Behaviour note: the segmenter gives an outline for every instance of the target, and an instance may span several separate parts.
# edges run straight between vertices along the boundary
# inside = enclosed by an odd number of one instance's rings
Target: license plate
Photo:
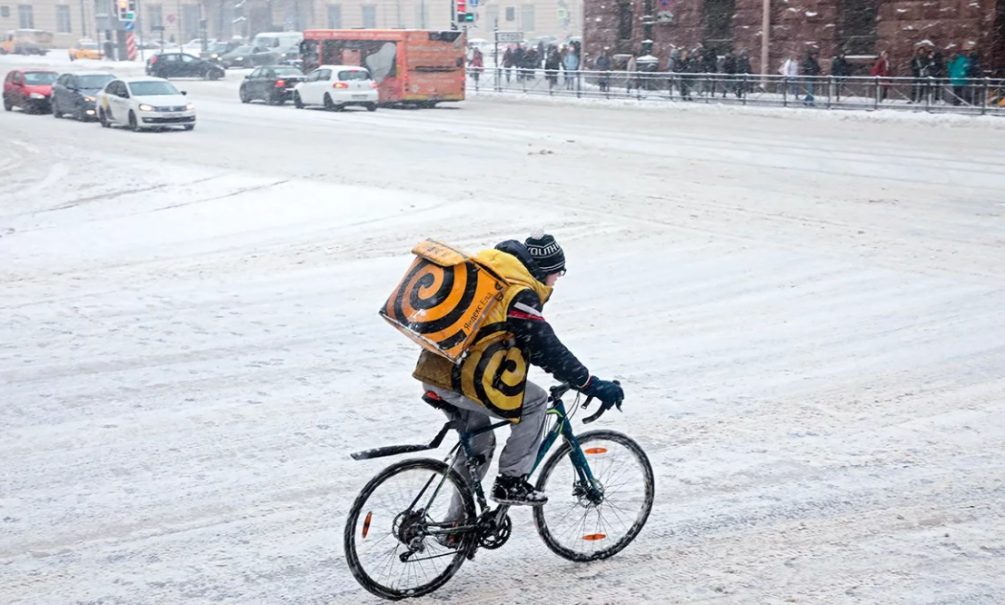
[[[162,115],[164,116],[162,117],[173,118],[180,117],[184,114],[178,113],[166,113]]]
[[[352,95],[352,99],[357,100],[363,100],[367,98],[367,96],[365,95]]]

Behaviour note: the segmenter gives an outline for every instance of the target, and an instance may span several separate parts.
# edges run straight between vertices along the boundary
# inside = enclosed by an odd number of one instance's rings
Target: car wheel
[[[214,69],[210,70],[208,76],[208,80],[215,81],[219,79],[225,75],[221,71]]]
[[[190,131],[194,130],[195,126],[195,124],[186,124],[188,125],[183,125],[183,129],[186,131]]]
[[[293,100],[294,102],[294,106],[298,109],[303,109],[304,105],[300,96],[299,92],[295,92]],[[5,103],[6,106],[6,100]]]
[[[59,109],[57,105],[54,100],[51,105],[51,109],[53,117],[57,119],[58,119],[62,118],[62,114],[59,110]]]
[[[75,119],[82,122],[87,120],[86,114],[84,108],[78,107],[74,115]]]
[[[376,112],[378,107],[376,103],[371,103],[366,106],[367,111],[372,112]]]
[[[239,90],[239,98],[242,103],[249,103],[251,99],[248,95],[246,88],[242,85]]]
[[[5,111],[11,111],[12,109],[12,105],[6,96],[4,96],[3,99],[3,104]]]
[[[326,93],[323,100],[324,108],[329,111],[337,109],[329,94]]]
[[[99,109],[98,114],[98,119],[101,126],[109,129],[110,125],[103,109]]]
[[[140,128],[135,114],[131,109],[128,116],[128,124],[130,129],[135,132],[139,132]]]

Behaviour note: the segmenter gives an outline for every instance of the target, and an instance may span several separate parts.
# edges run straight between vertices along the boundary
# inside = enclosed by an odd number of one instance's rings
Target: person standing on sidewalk
[[[814,94],[816,79],[821,73],[821,69],[817,57],[817,49],[811,47],[807,52],[801,66],[802,75],[806,77],[806,89],[807,93],[804,99],[805,106],[813,106],[815,102]]]

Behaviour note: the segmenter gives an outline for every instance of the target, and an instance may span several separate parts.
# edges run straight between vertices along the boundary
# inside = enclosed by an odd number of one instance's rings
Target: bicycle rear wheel
[[[473,531],[448,536],[449,528],[456,526],[474,527],[476,523],[475,507],[470,490],[462,478],[442,461],[427,459],[405,460],[389,466],[367,483],[352,505],[344,531],[344,550],[352,574],[363,587],[375,595],[393,600],[424,595],[435,590],[447,582],[462,564],[469,549],[475,547],[476,535]],[[452,498],[458,498],[461,505],[457,518],[450,518],[448,514]]]
[[[580,478],[570,456],[571,447],[567,441],[545,462],[535,487],[547,493],[549,500],[546,506],[534,508],[534,518],[539,534],[550,549],[561,557],[575,561],[588,561],[608,558],[621,551],[637,536],[648,519],[654,500],[654,475],[648,458],[639,445],[627,436],[613,431],[600,430],[577,435],[581,449],[589,465],[594,478],[603,493],[601,498],[590,500],[587,487]]]

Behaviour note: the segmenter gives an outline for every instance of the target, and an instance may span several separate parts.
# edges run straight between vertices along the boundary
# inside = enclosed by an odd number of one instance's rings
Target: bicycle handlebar
[[[602,404],[597,412],[583,419],[583,424],[588,424],[593,422],[600,418],[604,413],[612,407],[616,407],[620,412],[622,409],[622,402],[619,401],[614,404]],[[572,386],[566,383],[561,383],[550,388],[550,393],[553,400],[557,400],[569,390],[573,390]],[[588,396],[582,407],[584,411],[595,398],[594,396]],[[620,385],[620,381],[614,380],[614,384]]]

